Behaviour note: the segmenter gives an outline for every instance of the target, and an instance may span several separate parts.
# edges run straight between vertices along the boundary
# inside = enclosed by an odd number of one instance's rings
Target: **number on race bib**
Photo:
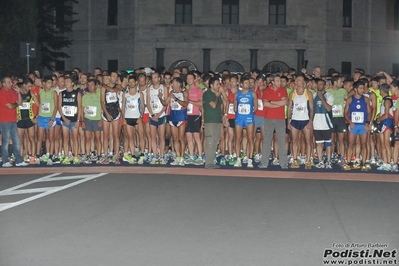
[[[94,117],[96,116],[97,108],[98,107],[92,106],[86,106],[85,111],[86,116],[90,117]]]
[[[333,117],[339,117],[343,115],[343,106],[341,105],[333,105],[332,107],[332,111]]]
[[[364,113],[362,112],[352,112],[352,116],[351,116],[353,124],[354,123],[363,123],[364,121]]]
[[[44,102],[41,104],[41,107],[42,113],[50,113],[50,103]]]
[[[239,104],[238,107],[238,113],[242,115],[248,115],[250,112],[251,108],[250,104]]]

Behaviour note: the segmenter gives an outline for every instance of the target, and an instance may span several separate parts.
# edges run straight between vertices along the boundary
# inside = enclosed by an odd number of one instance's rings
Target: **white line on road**
[[[33,180],[11,188],[1,191],[0,192],[0,196],[3,196],[16,194],[20,194],[41,193],[30,197],[26,198],[22,200],[14,202],[0,204],[0,212],[20,205],[51,194],[80,184],[105,175],[108,173],[102,173],[98,174],[88,175],[68,176],[56,178],[51,178],[62,173],[56,173],[37,179]],[[50,181],[68,180],[70,179],[80,179],[76,181],[63,186],[53,187],[48,187],[17,190],[20,188],[25,187],[34,183]]]

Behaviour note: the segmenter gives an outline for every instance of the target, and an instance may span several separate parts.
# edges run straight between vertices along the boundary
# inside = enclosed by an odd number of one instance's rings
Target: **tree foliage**
[[[30,69],[41,70],[54,68],[54,64],[58,61],[69,57],[63,50],[71,45],[72,41],[68,35],[72,30],[72,26],[76,21],[72,20],[73,11],[72,6],[78,0],[2,0],[0,11],[0,77],[6,75],[19,75],[26,74],[27,69],[26,58],[20,58],[20,42],[36,42],[37,47],[36,52],[36,58],[31,58],[30,63]]]
[[[72,15],[75,14],[72,9],[73,3],[77,3],[77,0],[37,0],[39,12],[38,31],[38,35],[39,49],[41,53],[41,67],[49,69],[54,69],[54,63],[58,62],[62,59],[71,57],[63,51],[63,49],[71,46],[72,40],[68,38],[67,34],[72,31],[72,26],[76,21],[72,19]]]
[[[27,69],[26,58],[20,58],[20,42],[37,41],[38,31],[36,26],[37,24],[37,5],[36,0],[9,0],[7,1],[1,1],[2,5],[0,9],[0,76],[11,75],[18,75],[25,74]],[[31,67],[37,68],[40,62],[36,59],[31,61]]]

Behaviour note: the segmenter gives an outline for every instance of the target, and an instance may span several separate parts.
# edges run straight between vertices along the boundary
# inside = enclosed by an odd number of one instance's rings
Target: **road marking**
[[[15,202],[3,203],[0,204],[0,212],[20,205],[40,198],[68,188],[72,187],[91,180],[105,175],[108,173],[93,174],[89,175],[66,176],[62,177],[53,177],[62,174],[60,173],[55,173],[50,175],[30,181],[14,187],[0,191],[0,196],[14,195],[19,194],[25,194],[40,193],[38,194]],[[62,180],[78,180],[63,186],[53,187],[46,187],[27,189],[19,189],[35,183],[51,181],[59,181]]]

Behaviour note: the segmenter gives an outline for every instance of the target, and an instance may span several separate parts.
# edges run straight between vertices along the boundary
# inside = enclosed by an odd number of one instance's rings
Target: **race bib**
[[[133,101],[128,101],[126,105],[126,108],[132,110],[136,110],[137,108],[137,104]]]
[[[95,117],[97,112],[97,107],[93,106],[86,106],[85,109],[85,113],[87,117]]]
[[[228,114],[235,114],[234,108],[234,104],[232,103],[229,104]]]
[[[162,105],[159,99],[157,98],[153,98],[151,101],[151,107],[153,112],[155,113],[159,113],[162,109]]]
[[[109,103],[113,103],[118,101],[117,97],[115,93],[107,93],[106,98],[106,102]]]
[[[333,105],[332,107],[332,111],[333,117],[342,117],[343,115],[343,106],[341,105]]]
[[[30,103],[28,102],[23,102],[22,105],[19,106],[19,109],[22,110],[29,110],[30,108]]]
[[[305,112],[306,108],[306,103],[304,102],[298,102],[300,103],[295,103],[294,108],[296,111],[297,112]]]
[[[250,104],[239,104],[238,107],[238,113],[242,115],[248,115],[250,112],[250,108],[251,108]]]
[[[176,100],[172,99],[171,100],[171,110],[181,110],[181,106]]]
[[[264,107],[263,106],[263,100],[259,99],[258,100],[258,110],[261,110],[262,111]]]
[[[41,107],[42,113],[50,113],[50,103],[44,102],[41,104]]]
[[[62,107],[63,113],[66,116],[73,117],[76,113],[76,107],[74,106],[64,106]]]
[[[352,117],[352,122],[355,123],[363,123],[364,121],[364,112],[352,112],[351,119]]]
[[[193,112],[193,106],[190,102],[187,106],[187,114],[192,114]]]

